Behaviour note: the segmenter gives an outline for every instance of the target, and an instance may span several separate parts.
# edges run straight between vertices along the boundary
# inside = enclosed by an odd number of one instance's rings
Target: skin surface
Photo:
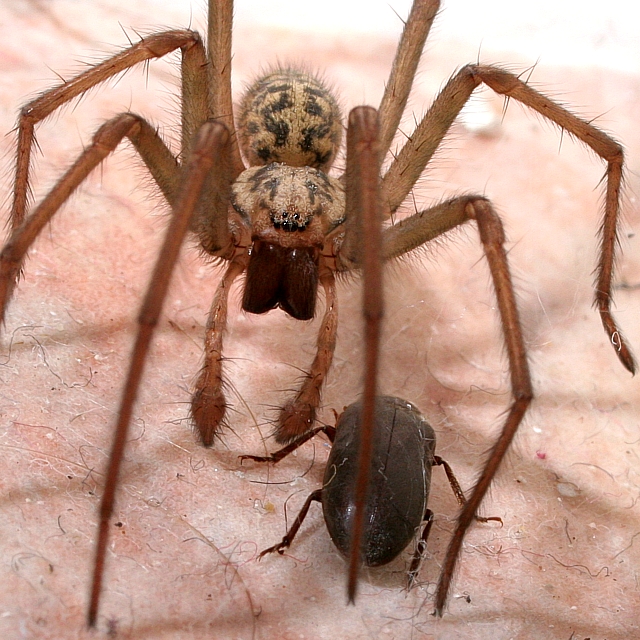
[[[505,526],[475,525],[468,536],[447,613],[441,621],[431,617],[431,599],[457,507],[441,469],[434,469],[430,506],[436,517],[418,587],[408,594],[403,589],[408,553],[390,565],[364,574],[355,608],[345,606],[346,566],[324,529],[321,511],[314,505],[290,552],[255,562],[259,551],[279,541],[285,530],[283,503],[293,517],[309,493],[320,486],[329,445],[319,437],[272,469],[238,461],[237,455],[275,450],[269,419],[312,359],[317,322],[298,323],[279,311],[257,317],[240,312],[240,289],[232,291],[226,340],[228,394],[233,406],[224,443],[205,451],[197,443],[187,421],[189,391],[198,370],[204,324],[219,272],[189,248],[178,265],[147,367],[121,479],[97,635],[87,633],[84,623],[103,471],[140,301],[164,227],[165,207],[130,150],[119,150],[70,201],[32,251],[8,316],[2,345],[0,443],[6,466],[0,482],[0,636],[11,637],[230,638],[628,638],[638,634],[640,543],[640,452],[638,448],[638,383],[620,366],[591,306],[602,162],[513,103],[501,121],[502,101],[485,91],[488,106],[499,118],[492,135],[476,135],[459,123],[414,195],[420,209],[448,194],[474,192],[489,195],[503,215],[537,396],[485,505],[484,515],[501,517]],[[465,490],[471,486],[509,400],[508,379],[488,273],[474,228],[470,225],[450,239],[387,269],[381,392],[407,398],[421,409],[437,433],[437,454],[449,461]],[[127,42],[117,22],[146,31],[149,25],[188,26],[190,8],[176,7],[151,14],[112,0],[98,4],[18,2],[0,5],[0,22],[8,35],[1,42],[0,130],[11,131],[19,104],[56,81],[54,71],[68,77],[83,66],[72,61],[96,61]],[[638,77],[591,68],[550,67],[540,63],[532,75],[537,87],[578,109],[623,142],[628,150],[628,177],[615,314],[631,345],[640,351],[640,241],[637,236],[640,153]],[[235,94],[261,70],[278,61],[300,62],[323,72],[339,93],[344,112],[360,103],[378,104],[398,38],[327,37],[307,32],[255,28],[238,23],[234,43]],[[105,118],[128,108],[145,114],[171,139],[177,139],[174,60],[135,70],[40,126],[35,194],[41,197]],[[358,398],[362,380],[358,281],[339,285],[340,324],[335,362],[325,389],[321,419],[333,425],[333,413]],[[436,27],[409,105],[418,117],[455,68],[477,57],[477,41],[462,46]],[[506,62],[522,71],[534,61],[482,47],[482,62]],[[0,140],[8,168],[12,162],[12,136]],[[202,10],[193,6],[193,25],[201,30]],[[9,172],[1,187],[9,193]]]

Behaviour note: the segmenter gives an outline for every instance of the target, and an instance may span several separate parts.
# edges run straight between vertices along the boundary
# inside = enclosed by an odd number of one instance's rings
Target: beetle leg
[[[299,438],[281,449],[267,456],[241,455],[239,458],[241,462],[247,459],[259,462],[270,462],[275,464],[297,449],[320,432],[324,432],[331,443],[334,443],[336,430],[335,427],[326,426],[323,426],[312,429]]]
[[[270,553],[277,552],[282,555],[285,549],[289,547],[293,541],[307,514],[312,501],[316,501],[320,502],[322,499],[322,489],[318,489],[309,495],[293,524],[279,543],[262,551],[257,558],[260,559],[264,556]]]
[[[408,574],[408,580],[407,587],[409,591],[413,586],[423,558],[427,546],[427,542],[434,519],[433,513],[428,507],[425,512],[424,519],[425,526],[419,539],[413,557]]]
[[[467,501],[459,483],[453,472],[453,471],[449,464],[439,456],[434,456],[433,465],[436,466],[443,466],[451,487],[461,508],[464,507]],[[502,526],[503,522],[500,517],[486,517],[475,515],[474,517],[476,521],[481,522],[498,521]]]

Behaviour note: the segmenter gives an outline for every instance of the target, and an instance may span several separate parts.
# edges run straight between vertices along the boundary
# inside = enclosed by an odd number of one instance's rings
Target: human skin
[[[290,551],[257,561],[258,552],[283,537],[285,500],[290,522],[308,494],[320,486],[329,445],[320,437],[274,468],[238,462],[237,455],[275,449],[269,421],[312,359],[318,320],[301,324],[278,311],[254,317],[239,311],[240,289],[232,292],[225,346],[227,390],[232,405],[222,443],[207,451],[199,445],[187,421],[189,393],[199,367],[206,312],[221,273],[188,248],[177,267],[147,365],[117,497],[98,628],[122,638],[409,638],[630,638],[637,632],[640,507],[636,382],[620,365],[591,305],[603,162],[512,102],[501,121],[502,100],[487,92],[488,108],[498,113],[499,127],[490,135],[474,135],[459,124],[414,193],[420,209],[450,194],[474,192],[490,196],[504,219],[536,397],[483,508],[484,515],[501,517],[505,526],[475,524],[467,537],[448,607],[441,621],[431,616],[433,591],[455,516],[457,506],[442,472],[435,468],[430,506],[437,516],[417,588],[403,590],[407,556],[363,576],[355,606],[346,606],[346,567],[324,528],[320,508],[315,505]],[[0,627],[3,637],[90,638],[84,623],[104,469],[139,306],[165,225],[166,210],[132,152],[124,149],[96,171],[45,232],[32,251],[4,328],[0,444],[6,463],[0,486]],[[381,392],[407,398],[422,410],[437,432],[437,453],[450,462],[465,490],[472,486],[510,400],[507,368],[490,280],[474,227],[468,228],[387,269]],[[188,25],[189,16],[173,9],[147,17],[116,0],[100,5],[66,2],[1,5],[0,17],[8,35],[0,43],[2,74],[0,128],[8,132],[24,99],[56,82],[48,67],[69,78],[76,59],[100,59],[125,41],[119,26]],[[536,86],[575,105],[626,144],[628,164],[622,258],[618,262],[615,315],[630,344],[640,351],[640,247],[633,233],[640,220],[637,204],[640,137],[635,123],[640,97],[638,78],[596,69],[548,67],[541,63],[533,70]],[[234,91],[270,64],[292,60],[320,70],[340,94],[345,110],[363,102],[378,105],[398,35],[374,42],[273,29],[260,31],[238,23],[234,43]],[[170,92],[177,65],[152,64],[148,74],[135,70],[39,127],[43,154],[36,163],[36,199],[44,194],[105,118],[127,108],[143,114],[175,138],[176,106]],[[360,294],[357,279],[339,284],[340,327],[334,365],[323,395],[320,420],[332,424],[335,412],[357,399],[361,387]],[[440,45],[425,56],[410,106],[419,118],[440,86],[461,63],[476,59],[477,49],[446,49],[448,33],[436,32]],[[504,61],[524,70],[532,61],[483,50],[482,61]],[[1,141],[11,165],[12,136]]]

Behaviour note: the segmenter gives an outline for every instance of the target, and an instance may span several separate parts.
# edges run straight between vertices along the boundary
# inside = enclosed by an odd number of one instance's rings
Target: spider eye
[[[271,221],[275,229],[282,229],[285,231],[303,231],[305,230],[312,215],[306,216],[301,215],[301,213],[296,211],[291,213],[287,210],[283,210],[278,213],[271,213]]]

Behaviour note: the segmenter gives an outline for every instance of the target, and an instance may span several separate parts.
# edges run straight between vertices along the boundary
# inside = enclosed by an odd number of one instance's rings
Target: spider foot
[[[197,430],[203,445],[206,447],[212,447],[213,443],[224,418],[227,407],[225,397],[221,390],[213,390],[207,387],[197,388],[193,395],[191,405],[191,418]]]
[[[283,444],[288,444],[297,439],[312,428],[315,421],[316,405],[295,399],[285,404],[281,410],[276,428],[274,432],[276,442]]]
[[[608,306],[604,305],[599,310],[604,328],[608,335],[619,359],[625,368],[635,376],[636,371],[636,361],[628,346],[626,341],[619,330],[609,310]],[[607,304],[609,302],[607,298]]]

